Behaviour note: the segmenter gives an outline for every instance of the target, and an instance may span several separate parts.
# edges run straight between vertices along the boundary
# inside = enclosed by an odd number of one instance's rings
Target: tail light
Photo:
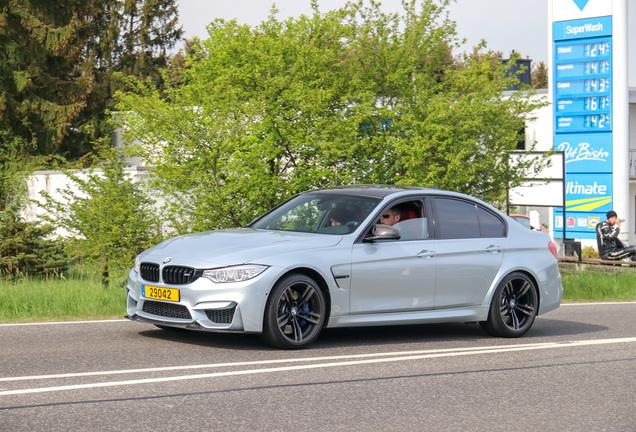
[[[557,250],[555,245],[551,240],[548,245],[548,247],[551,252],[554,256],[554,257],[558,259]]]

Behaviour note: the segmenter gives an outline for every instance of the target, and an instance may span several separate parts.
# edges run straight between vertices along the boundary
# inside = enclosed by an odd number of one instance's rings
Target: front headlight
[[[140,259],[138,254],[135,258],[135,260],[133,270],[137,273],[141,272],[140,271]]]
[[[253,278],[257,276],[267,269],[269,267],[262,265],[255,265],[252,264],[248,265],[243,265],[219,268],[204,270],[202,276],[216,283],[221,283],[242,282]]]

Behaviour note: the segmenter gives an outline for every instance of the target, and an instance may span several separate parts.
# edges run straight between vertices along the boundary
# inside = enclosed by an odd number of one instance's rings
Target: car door
[[[430,238],[429,220],[422,200],[397,204],[417,206],[419,214],[414,218],[400,222],[394,226],[401,230],[402,237],[398,240],[367,242],[359,242],[353,245],[350,301],[351,313],[378,313],[397,312],[430,309],[434,308],[436,271],[436,241]]]
[[[437,197],[433,199],[435,219],[435,236],[437,240],[437,278],[435,300],[435,309],[477,305],[482,303],[498,272],[502,262],[506,245],[505,224],[495,213],[474,202],[462,199]]]

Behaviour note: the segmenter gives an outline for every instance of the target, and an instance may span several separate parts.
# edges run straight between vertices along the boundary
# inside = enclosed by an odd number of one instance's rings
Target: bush
[[[78,262],[83,262],[87,265],[98,267],[102,275],[103,284],[108,285],[110,272],[123,270],[132,267],[136,254],[161,241],[161,226],[152,209],[153,201],[146,196],[141,187],[125,174],[123,162],[115,156],[110,161],[101,165],[101,170],[92,169],[84,171],[66,172],[72,182],[66,188],[58,191],[62,197],[58,202],[44,192],[45,203],[41,205],[46,211],[45,220],[69,232],[70,236],[66,242],[70,253]]]
[[[54,231],[53,227],[32,222],[27,222],[13,210],[0,211],[0,276],[11,277],[28,276],[42,276],[60,274],[68,268],[69,260],[65,254],[62,242],[45,238]]]
[[[582,253],[582,258],[599,258],[599,255],[597,251],[594,247],[590,246],[587,246],[583,248]]]

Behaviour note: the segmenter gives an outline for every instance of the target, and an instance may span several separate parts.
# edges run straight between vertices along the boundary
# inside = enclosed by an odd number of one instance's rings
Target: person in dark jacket
[[[601,259],[612,260],[617,260],[632,256],[633,261],[636,254],[636,247],[633,246],[627,247],[618,239],[621,223],[617,216],[616,212],[612,210],[607,213],[607,220],[596,225],[596,234],[599,253]]]

